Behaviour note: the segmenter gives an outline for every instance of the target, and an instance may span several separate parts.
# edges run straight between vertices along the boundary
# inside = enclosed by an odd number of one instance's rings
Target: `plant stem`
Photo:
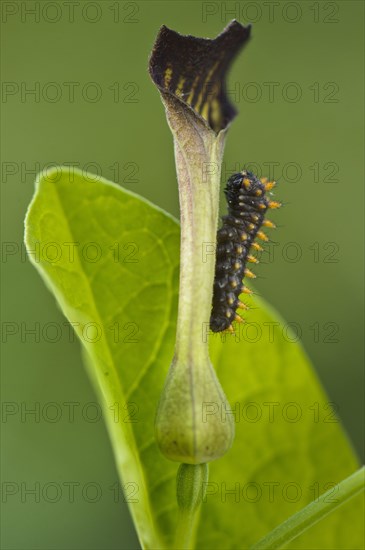
[[[202,464],[194,465],[186,464],[181,464],[177,473],[177,493],[176,491],[179,513],[174,548],[184,549],[185,550],[192,547],[195,530],[200,509],[205,496],[208,479],[208,464]]]
[[[196,522],[199,510],[192,511],[185,511],[179,510],[176,534],[174,547],[175,549],[188,550],[192,547],[192,535],[194,531],[193,527]]]
[[[353,474],[340,482],[340,483],[322,495],[317,499],[289,518],[254,545],[250,550],[270,550],[282,548],[287,544],[344,503],[365,489],[365,480],[364,475],[365,471],[365,467],[362,467]],[[334,499],[332,495],[336,495]]]

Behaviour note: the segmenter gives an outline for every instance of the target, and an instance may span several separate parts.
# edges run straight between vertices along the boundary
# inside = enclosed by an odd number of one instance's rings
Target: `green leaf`
[[[258,309],[249,311],[246,316],[248,323],[242,328],[238,344],[232,336],[223,345],[217,337],[211,348],[211,358],[232,408],[239,413],[233,450],[220,460],[211,464],[210,473],[211,486],[207,488],[207,510],[198,532],[198,548],[222,547],[234,548],[250,546],[286,519],[356,470],[359,465],[339,422],[306,357],[289,326],[263,301],[254,299]],[[290,549],[324,549],[363,548],[363,499],[359,495],[291,543]],[[338,492],[334,489],[328,500],[336,501]],[[225,494],[225,490],[237,489],[235,494]]]
[[[123,484],[131,483],[129,498],[131,510],[143,548],[171,547],[177,520],[176,487],[175,480],[178,464],[166,460],[158,450],[154,437],[154,416],[173,352],[177,311],[179,227],[174,219],[148,202],[102,179],[65,168],[40,179],[26,218],[26,244],[31,259],[56,297],[64,313],[75,328],[87,357],[87,366],[103,405],[117,465]],[[300,346],[291,342],[293,335],[263,301],[255,300],[256,309],[247,313],[248,322],[237,336],[211,337],[211,359],[237,417],[235,443],[227,455],[211,464],[209,482],[196,537],[196,548],[247,548],[288,517],[318,496],[357,468],[357,461]],[[291,548],[361,548],[361,509],[357,497],[292,543]],[[208,404],[205,412],[224,415],[224,411],[216,411],[214,404]]]

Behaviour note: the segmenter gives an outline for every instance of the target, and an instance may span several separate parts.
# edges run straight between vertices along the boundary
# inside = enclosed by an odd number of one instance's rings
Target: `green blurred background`
[[[214,38],[232,18],[253,23],[253,40],[236,61],[228,79],[231,98],[241,112],[229,131],[223,170],[228,174],[245,163],[268,175],[270,163],[276,163],[274,176],[282,182],[276,196],[287,204],[275,217],[281,227],[276,231],[273,261],[261,267],[257,290],[276,307],[287,321],[299,324],[302,341],[362,460],[363,456],[363,197],[363,2],[166,2],[11,2],[2,1],[2,222],[3,226],[2,285],[3,358],[2,385],[3,514],[2,549],[96,549],[138,548],[137,538],[123,497],[116,493],[117,474],[103,421],[96,417],[95,396],[82,365],[80,350],[53,298],[22,252],[23,218],[34,189],[35,173],[52,164],[72,164],[112,179],[178,216],[178,199],[172,143],[159,97],[147,74],[147,60],[158,29],[162,23],[185,34]],[[40,417],[26,413],[26,408],[39,407]],[[39,331],[39,337],[26,331],[33,328]],[[40,494],[26,493],[33,488]],[[69,413],[74,406],[74,420]]]

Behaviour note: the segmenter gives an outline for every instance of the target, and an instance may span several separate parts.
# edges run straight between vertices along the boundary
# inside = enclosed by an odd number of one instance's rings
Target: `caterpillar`
[[[261,226],[275,228],[275,223],[264,219],[267,210],[281,207],[281,203],[268,199],[266,193],[274,187],[276,183],[265,178],[260,179],[250,172],[244,170],[240,173],[233,174],[228,180],[224,191],[228,205],[228,214],[222,217],[222,226],[217,233],[216,260],[210,328],[213,332],[220,332],[226,330],[234,332],[232,321],[244,322],[241,316],[237,314],[237,309],[248,310],[248,306],[239,300],[240,293],[253,294],[242,282],[244,277],[255,278],[251,270],[246,267],[247,262],[254,263],[259,263],[257,258],[250,254],[251,250],[262,251],[262,247],[254,241],[256,237],[265,242],[269,240],[266,234],[261,230]]]

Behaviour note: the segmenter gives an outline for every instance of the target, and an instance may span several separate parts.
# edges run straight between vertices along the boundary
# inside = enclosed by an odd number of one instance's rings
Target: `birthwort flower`
[[[183,36],[163,26],[158,34],[150,60],[149,69],[153,81],[158,88],[166,111],[167,120],[173,135],[181,215],[180,288],[175,352],[160,401],[156,418],[156,436],[161,450],[169,459],[188,464],[201,464],[217,459],[230,448],[234,437],[234,425],[228,402],[210,361],[206,333],[210,318],[216,254],[203,254],[207,247],[214,249],[217,231],[221,166],[227,129],[237,112],[227,98],[225,77],[233,59],[250,38],[250,27],[245,27],[233,20],[217,38],[211,39]],[[221,416],[207,414],[212,403],[229,414]]]

